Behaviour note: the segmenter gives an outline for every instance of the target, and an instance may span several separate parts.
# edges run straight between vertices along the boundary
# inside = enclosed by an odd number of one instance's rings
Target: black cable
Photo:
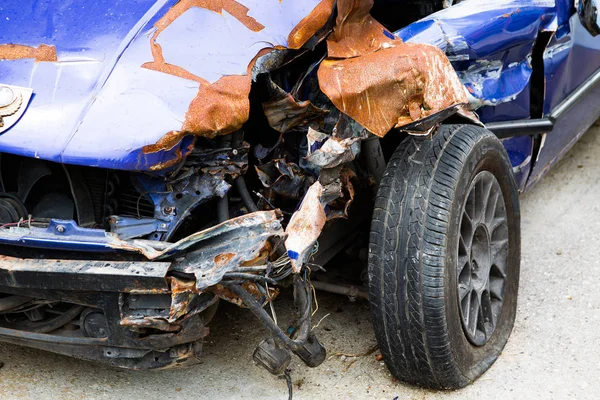
[[[244,178],[241,176],[239,176],[234,183],[239,194],[246,207],[248,208],[249,212],[254,212],[259,211],[258,207],[253,200],[247,188]]]
[[[229,218],[229,207],[228,194],[225,194],[223,197],[218,200],[217,207],[217,214],[218,222],[221,223],[227,221]]]
[[[244,273],[230,272],[223,275],[224,278],[231,279],[237,279],[255,281],[261,282],[265,282],[273,285],[277,285],[277,281],[275,279],[267,277],[261,275],[257,275]]]
[[[291,377],[290,372],[291,374],[291,370],[289,368],[285,370],[284,374],[280,375],[278,379],[285,379],[287,384],[288,390],[288,400],[293,400],[293,386]]]

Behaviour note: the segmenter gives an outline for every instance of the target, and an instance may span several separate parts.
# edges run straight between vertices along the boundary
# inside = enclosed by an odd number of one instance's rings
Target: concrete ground
[[[381,362],[376,359],[377,352],[358,357],[348,355],[365,353],[376,344],[369,319],[369,308],[365,301],[349,302],[345,297],[320,293],[317,320],[329,313],[316,330],[329,353],[327,361],[317,369],[307,368],[296,359],[292,362],[295,399],[380,399],[521,398],[532,399],[597,398],[600,383],[600,253],[600,126],[593,127],[551,172],[529,192],[522,196],[523,227],[523,250],[521,284],[518,313],[515,329],[501,357],[484,376],[471,386],[457,392],[433,392],[410,387],[394,380]],[[209,399],[287,399],[286,384],[251,363],[251,354],[256,344],[263,338],[264,332],[256,320],[246,312],[233,306],[222,307],[219,316],[211,328],[202,364],[185,370],[154,372],[135,372],[118,370],[41,351],[0,344],[0,359],[5,365],[0,371],[0,398],[69,399],[97,398],[124,399],[192,398]],[[281,313],[292,304],[284,298],[276,304]]]

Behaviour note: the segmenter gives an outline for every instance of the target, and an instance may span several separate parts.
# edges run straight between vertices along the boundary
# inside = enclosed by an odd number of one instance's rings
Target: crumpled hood
[[[22,0],[11,0],[0,3],[0,45],[10,44],[37,49],[41,45],[50,46],[55,50],[57,61],[28,58],[0,60],[0,83],[31,88],[34,94],[25,113],[17,123],[0,135],[0,151],[62,162],[72,162],[91,165],[117,166],[121,157],[126,157],[127,147],[132,151],[137,140],[127,140],[124,147],[113,142],[109,148],[107,141],[116,137],[110,126],[111,121],[105,120],[103,126],[91,132],[82,130],[80,124],[97,99],[103,86],[122,53],[130,43],[160,9],[165,1],[147,0],[132,1],[104,0],[90,2],[78,0],[56,1]],[[84,135],[88,140],[79,140]],[[98,142],[103,136],[103,143]]]
[[[224,75],[244,73],[250,61],[262,47],[286,46],[289,32],[319,4],[318,0],[283,2],[276,0],[207,1],[145,0],[130,1],[110,0],[85,1],[81,0],[42,1],[38,0],[6,0],[0,6],[0,83],[33,89],[33,96],[23,116],[12,126],[0,135],[0,151],[65,163],[131,170],[150,170],[173,161],[190,149],[191,137],[185,138],[170,148],[148,154],[141,149],[155,143],[168,132],[180,129],[190,104],[198,92],[200,82],[177,73],[167,73],[151,66],[157,59],[151,47],[156,24],[171,10],[185,3],[199,4],[188,8],[163,30],[156,41],[161,47],[166,66],[177,65],[211,83]],[[246,20],[259,20],[268,28],[248,32]],[[56,57],[35,57],[39,49],[48,50],[48,46],[56,49]],[[222,5],[218,13],[210,9]]]

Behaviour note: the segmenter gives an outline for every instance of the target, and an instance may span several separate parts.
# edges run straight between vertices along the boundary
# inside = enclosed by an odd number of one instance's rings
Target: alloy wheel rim
[[[471,184],[462,209],[458,247],[457,268],[458,301],[463,330],[467,338],[473,345],[482,346],[490,340],[496,328],[502,310],[507,279],[508,235],[507,213],[503,195],[498,181],[494,175],[486,170],[476,175]]]

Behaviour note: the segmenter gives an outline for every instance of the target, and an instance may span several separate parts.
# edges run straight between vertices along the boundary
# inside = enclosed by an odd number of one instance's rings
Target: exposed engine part
[[[17,222],[23,218],[27,218],[27,211],[23,203],[15,196],[11,194],[7,193],[0,193],[0,224],[9,224]]]
[[[87,308],[81,313],[79,325],[81,329],[86,336],[96,338],[103,338],[108,336],[108,326],[107,322],[106,317],[102,311],[95,309],[91,308]]]

